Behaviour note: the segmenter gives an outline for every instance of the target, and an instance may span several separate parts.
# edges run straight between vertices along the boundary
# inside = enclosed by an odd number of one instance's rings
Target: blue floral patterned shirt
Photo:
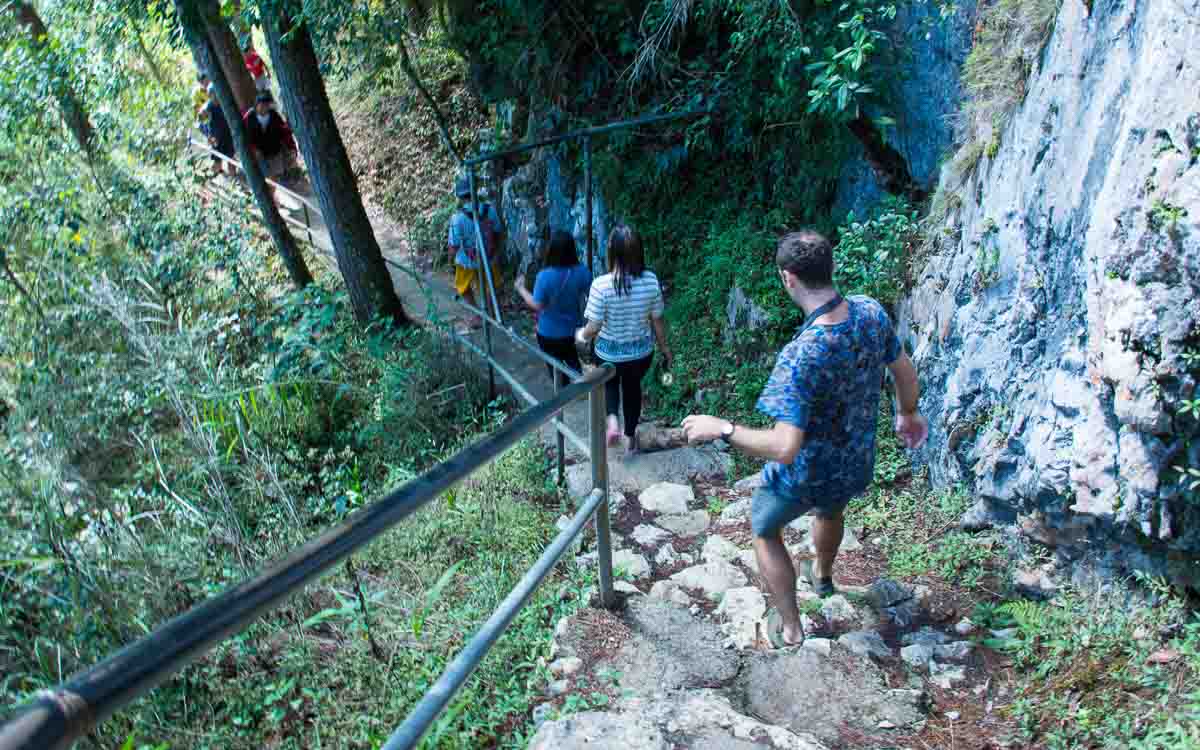
[[[890,317],[878,302],[866,296],[848,297],[849,311],[846,321],[832,325],[815,324],[798,334],[780,353],[774,369],[758,401],[757,409],[770,417],[804,430],[804,443],[793,464],[768,463],[763,470],[764,486],[782,497],[815,502],[825,505],[844,502],[865,491],[873,477],[878,409],[885,367],[896,360],[901,351]]]

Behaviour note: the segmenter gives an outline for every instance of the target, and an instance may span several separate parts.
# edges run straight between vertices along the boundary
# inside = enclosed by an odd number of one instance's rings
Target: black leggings
[[[616,369],[616,375],[606,383],[606,411],[609,416],[616,416],[619,412],[624,400],[625,432],[626,437],[634,438],[640,418],[642,406],[642,380],[650,369],[653,357],[653,353],[634,361],[612,363]]]
[[[578,372],[582,370],[579,357],[573,337],[559,338],[548,338],[538,334],[537,339],[539,346],[544,353],[559,360],[564,364]],[[565,374],[547,365],[552,380],[557,379],[560,387],[569,382]]]

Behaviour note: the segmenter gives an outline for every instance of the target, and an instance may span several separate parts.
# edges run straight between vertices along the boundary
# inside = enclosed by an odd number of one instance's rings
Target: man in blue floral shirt
[[[875,460],[877,418],[885,368],[891,372],[897,398],[896,432],[908,448],[920,447],[929,433],[926,421],[918,412],[919,388],[915,368],[901,348],[888,315],[878,302],[864,295],[842,299],[833,285],[833,254],[830,242],[816,232],[802,231],[781,238],[776,257],[779,275],[789,298],[809,315],[804,326],[783,350],[756,407],[776,422],[772,429],[755,430],[709,415],[689,415],[682,424],[690,443],[724,439],[740,451],[769,460],[763,471],[763,486],[753,496],[751,518],[758,566],[767,583],[780,620],[777,641],[789,646],[804,640],[796,599],[796,570],[782,540],[782,528],[799,516],[814,512],[813,541],[817,554],[810,581],[818,595],[833,594],[832,569],[844,531],[843,511],[851,499],[865,491],[872,480]]]

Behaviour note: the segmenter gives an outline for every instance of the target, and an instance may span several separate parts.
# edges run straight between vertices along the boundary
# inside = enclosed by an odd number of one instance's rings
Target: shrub
[[[835,249],[836,269],[836,282],[843,293],[866,294],[889,306],[896,303],[904,288],[907,262],[919,240],[918,212],[910,207],[902,198],[889,198],[872,213],[871,218],[864,222],[856,221],[853,213],[848,217],[847,224]]]

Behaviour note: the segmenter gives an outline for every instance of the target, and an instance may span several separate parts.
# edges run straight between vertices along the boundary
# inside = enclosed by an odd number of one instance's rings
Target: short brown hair
[[[812,288],[821,288],[831,286],[833,282],[833,249],[829,240],[816,231],[806,229],[785,235],[778,241],[776,257],[776,263],[779,268],[792,273],[806,286]]]

